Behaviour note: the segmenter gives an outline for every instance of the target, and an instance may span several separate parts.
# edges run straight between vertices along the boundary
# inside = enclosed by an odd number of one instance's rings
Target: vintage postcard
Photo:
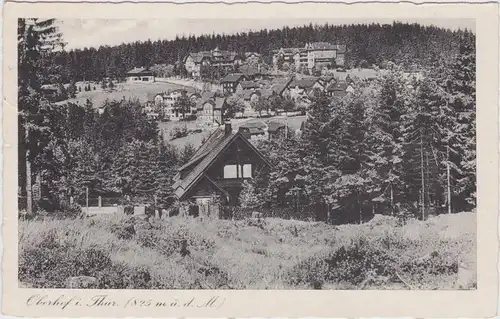
[[[7,3],[4,10],[3,146],[3,311],[6,315],[68,317],[448,317],[490,317],[496,314],[498,298],[497,254],[498,176],[498,4],[282,4],[73,4]]]

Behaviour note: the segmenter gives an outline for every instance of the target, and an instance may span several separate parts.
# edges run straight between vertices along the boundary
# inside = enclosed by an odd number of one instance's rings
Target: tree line
[[[368,67],[374,64],[382,67],[387,61],[406,66],[417,65],[439,65],[440,59],[457,54],[460,41],[464,38],[474,41],[475,35],[466,29],[453,31],[433,26],[395,22],[391,24],[384,24],[320,25],[305,25],[301,27],[284,27],[280,29],[270,30],[265,29],[253,32],[243,32],[230,35],[207,35],[183,37],[177,37],[173,40],[141,41],[113,46],[102,46],[98,48],[87,48],[53,52],[43,57],[43,68],[57,70],[58,81],[68,84],[71,80],[80,81],[98,81],[106,77],[117,79],[123,78],[126,72],[135,67],[152,67],[159,75],[166,74],[187,75],[182,61],[188,53],[211,50],[216,47],[241,53],[246,52],[257,52],[262,54],[267,64],[272,64],[272,51],[284,47],[303,47],[307,42],[322,41],[347,45],[346,63],[348,67]],[[45,79],[51,83],[55,83],[55,79]],[[204,70],[204,76],[209,71]]]
[[[189,144],[179,149],[166,144],[159,132],[156,121],[148,119],[144,113],[142,105],[137,100],[106,101],[102,107],[103,112],[99,113],[90,100],[83,106],[73,103],[68,103],[63,107],[53,108],[50,113],[50,125],[51,135],[46,137],[40,136],[37,141],[45,146],[39,150],[36,159],[31,162],[31,180],[40,180],[40,198],[34,198],[35,208],[51,211],[67,209],[71,195],[80,205],[85,203],[86,191],[91,198],[99,196],[112,199],[119,203],[128,198],[134,202],[152,203],[157,198],[157,205],[165,204],[171,194],[171,188],[177,168],[188,160],[196,150]],[[25,171],[20,175],[20,185],[26,185]]]

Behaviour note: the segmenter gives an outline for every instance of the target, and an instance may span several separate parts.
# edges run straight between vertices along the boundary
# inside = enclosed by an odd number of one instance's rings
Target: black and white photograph
[[[313,19],[281,18],[229,19],[95,19],[22,17],[17,20],[17,42],[18,284],[20,288],[188,290],[477,290],[476,84],[476,19]]]

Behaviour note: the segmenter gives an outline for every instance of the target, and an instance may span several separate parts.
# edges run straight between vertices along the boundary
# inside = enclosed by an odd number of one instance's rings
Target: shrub
[[[265,217],[266,225],[260,229],[249,219],[236,221],[173,217],[165,220],[143,221],[136,217],[122,216],[99,216],[83,219],[59,219],[38,216],[31,221],[19,220],[19,282],[34,288],[66,288],[68,278],[87,276],[96,279],[98,288],[129,289],[284,289],[297,288],[320,289],[335,288],[364,289],[374,287],[378,289],[389,288],[453,289],[460,288],[470,289],[476,287],[475,260],[475,214],[458,214],[431,218],[426,221],[413,220],[402,226],[394,225],[395,218],[380,216],[367,224],[334,226],[319,222],[309,222]]]
[[[171,139],[172,140],[180,138],[185,137],[188,135],[188,131],[186,126],[179,127],[177,126],[170,131],[170,135]]]
[[[294,285],[313,284],[313,281],[323,282],[344,283],[357,285],[368,279],[368,275],[386,276],[391,273],[394,260],[378,247],[365,238],[361,237],[352,240],[349,244],[343,245],[330,251],[324,255],[310,257],[291,269],[289,282]]]
[[[189,114],[191,115],[188,115],[181,119],[181,121],[195,121],[197,118],[197,116],[193,114]]]
[[[112,233],[116,235],[119,239],[131,239],[136,233],[133,219],[128,219],[125,223],[121,224],[116,224],[112,225],[111,230]]]
[[[67,278],[78,276],[93,276],[97,273],[103,271],[111,266],[111,261],[108,254],[101,250],[94,248],[87,249],[83,251],[75,251],[68,247],[55,244],[53,237],[46,237],[38,248],[30,249],[24,249],[19,256],[19,280],[32,283],[34,287],[47,288],[65,288]]]
[[[116,263],[101,272],[96,276],[99,282],[99,289],[150,289],[152,277],[148,269],[142,266],[136,268],[132,268],[123,263]]]

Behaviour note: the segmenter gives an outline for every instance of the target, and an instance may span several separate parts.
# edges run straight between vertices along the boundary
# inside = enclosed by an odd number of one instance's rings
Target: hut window
[[[250,164],[244,164],[243,167],[243,178],[251,178],[252,176],[252,165]]]
[[[225,165],[224,168],[224,177],[225,179],[236,178],[238,177],[237,170],[237,165]]]

